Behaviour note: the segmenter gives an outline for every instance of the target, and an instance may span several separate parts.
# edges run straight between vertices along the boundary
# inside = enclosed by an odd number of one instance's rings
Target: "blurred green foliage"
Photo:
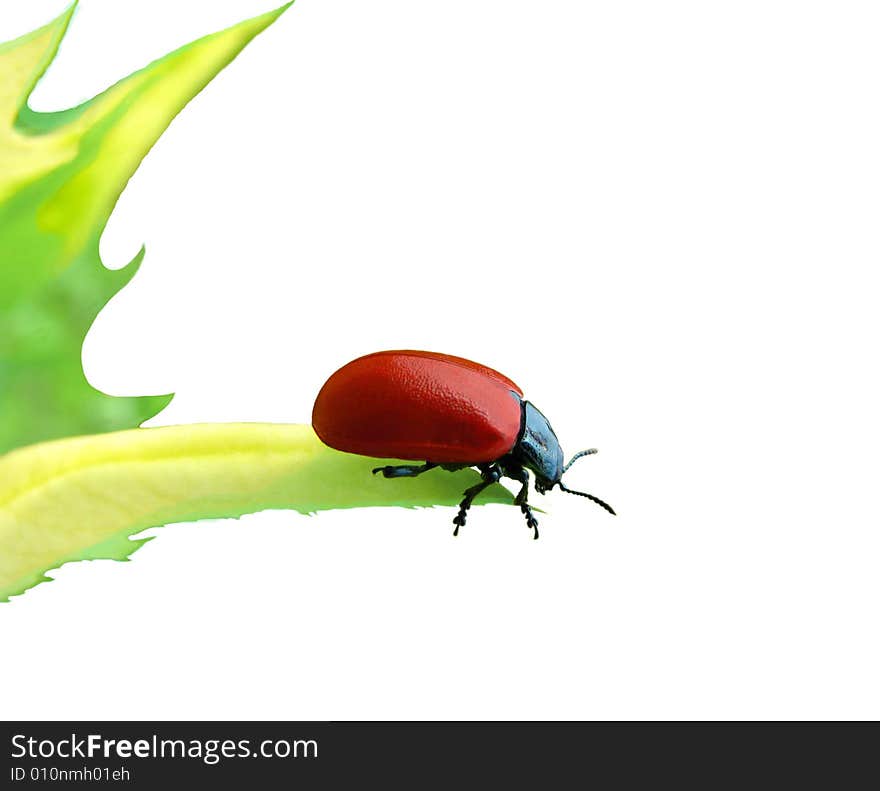
[[[288,5],[187,45],[126,78],[80,106],[60,112],[36,113],[27,106],[28,97],[56,54],[76,7],[72,6],[47,26],[0,46],[0,454],[20,446],[66,436],[99,433],[135,427],[167,406],[172,396],[112,397],[94,390],[84,377],[81,360],[82,342],[100,310],[134,276],[144,256],[143,250],[124,269],[112,271],[101,265],[98,249],[99,239],[117,199],[144,156],[180,110],[259,33],[270,25]]]

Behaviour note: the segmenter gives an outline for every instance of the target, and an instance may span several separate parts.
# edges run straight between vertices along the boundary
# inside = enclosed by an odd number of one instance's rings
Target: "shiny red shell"
[[[520,431],[522,391],[515,383],[493,369],[459,357],[424,351],[401,350],[378,352],[352,361],[334,373],[319,391],[313,410],[312,424],[320,439],[329,446],[339,450],[367,456],[448,463],[474,463],[494,461],[512,450]]]

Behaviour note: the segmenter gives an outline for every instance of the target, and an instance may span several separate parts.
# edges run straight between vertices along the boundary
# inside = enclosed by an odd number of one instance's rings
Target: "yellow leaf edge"
[[[145,428],[51,441],[15,450],[0,457],[0,603],[50,579],[45,573],[69,562],[98,559],[126,560],[148,540],[129,537],[148,528],[206,519],[231,518],[270,509],[293,510],[305,514],[323,510],[375,506],[427,507],[459,504],[463,490],[478,481],[478,474],[470,468],[456,472],[434,471],[416,478],[387,479],[370,474],[373,467],[390,462],[335,451],[322,444],[308,424],[226,423]],[[512,494],[496,483],[481,494],[478,503],[512,503]]]

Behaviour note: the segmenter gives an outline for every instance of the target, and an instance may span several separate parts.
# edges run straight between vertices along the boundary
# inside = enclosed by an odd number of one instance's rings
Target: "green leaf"
[[[175,115],[255,36],[273,22],[288,5],[187,45],[123,80],[79,107],[53,113],[35,113],[26,106],[27,98],[54,57],[73,13],[73,7],[47,26],[0,47],[0,602],[48,579],[45,572],[69,562],[90,559],[126,559],[148,539],[129,539],[138,531],[175,522],[235,516],[266,509],[292,509],[305,513],[324,509],[385,505],[457,505],[464,490],[479,480],[474,470],[429,473],[416,479],[389,480],[370,474],[377,460],[336,452],[321,444],[309,426],[250,424],[184,426],[127,431],[164,408],[171,397],[117,398],[98,393],[85,381],[81,361],[82,341],[101,308],[133,277],[145,255],[143,249],[127,267],[113,272],[102,267],[98,252],[99,238],[124,185]],[[480,495],[481,502],[512,502],[511,495],[496,484]]]
[[[48,579],[44,572],[71,561],[100,558],[125,560],[148,539],[129,540],[129,536],[150,527],[185,521],[234,516],[267,509],[290,509],[305,513],[328,509],[391,505],[407,506],[458,505],[464,489],[480,480],[471,468],[453,473],[436,470],[413,479],[388,479],[370,474],[372,467],[388,462],[338,452],[323,446],[309,426],[260,424],[205,424],[136,430],[60,440],[17,450],[0,458],[0,602]],[[512,495],[497,483],[481,493],[478,503],[512,503]]]
[[[261,31],[265,30],[290,4],[189,44],[133,74],[78,107],[54,113],[38,113],[27,108],[27,98],[54,57],[73,14],[74,5],[49,25],[0,46],[0,452],[48,439],[132,428],[158,413],[171,400],[171,395],[134,398],[111,397],[94,390],[85,379],[81,361],[82,342],[99,311],[134,275],[144,257],[143,249],[123,270],[109,271],[100,262],[97,243],[113,208],[132,173],[178,112]]]

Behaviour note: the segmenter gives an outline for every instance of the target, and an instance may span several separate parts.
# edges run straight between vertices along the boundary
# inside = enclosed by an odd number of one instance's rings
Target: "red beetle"
[[[483,481],[466,490],[454,523],[456,536],[476,495],[505,475],[523,484],[515,499],[538,539],[538,524],[528,503],[528,469],[536,475],[536,490],[542,494],[558,485],[562,491],[587,497],[614,515],[614,509],[595,496],[566,488],[560,479],[577,458],[598,452],[594,449],[579,452],[565,465],[558,440],[545,416],[523,397],[522,390],[511,380],[489,367],[458,357],[426,351],[401,350],[377,352],[352,361],[334,373],[320,390],[313,408],[312,423],[319,438],[333,449],[367,456],[425,461],[421,464],[378,467],[372,471],[387,478],[414,477],[436,467],[451,471],[473,466],[479,470]]]

